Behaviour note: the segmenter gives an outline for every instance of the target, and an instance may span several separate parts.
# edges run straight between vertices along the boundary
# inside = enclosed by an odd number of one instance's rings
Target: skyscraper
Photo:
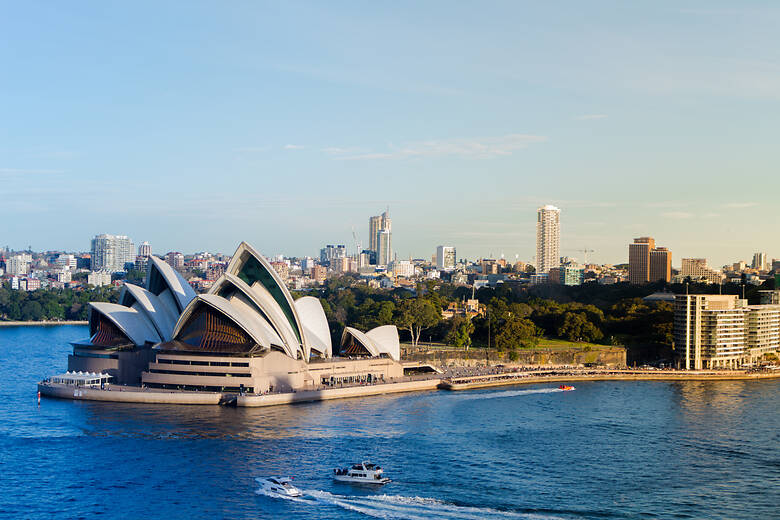
[[[644,284],[650,282],[650,253],[655,247],[655,240],[651,237],[641,237],[635,239],[629,246],[629,282],[632,284]]]
[[[761,271],[767,270],[767,257],[766,253],[758,252],[754,254],[751,268]]]
[[[91,244],[91,268],[93,271],[104,270],[115,272],[125,270],[125,263],[134,263],[135,257],[135,248],[133,242],[126,236],[117,235],[101,234],[92,239]]]
[[[546,205],[538,209],[537,214],[537,243],[536,270],[537,274],[544,274],[549,273],[550,269],[560,267],[560,261],[559,249],[560,245],[560,209],[551,205]]]
[[[455,247],[441,245],[437,247],[436,256],[436,261],[437,269],[443,270],[448,269],[454,269],[456,261],[456,251]]]
[[[391,221],[388,210],[378,216],[372,216],[369,220],[369,250],[376,253],[376,260],[378,265],[388,265],[392,260],[391,231]]]
[[[672,252],[664,247],[658,247],[650,251],[650,266],[649,273],[651,282],[663,281],[667,283],[671,281]]]
[[[387,266],[392,260],[392,242],[391,233],[388,229],[383,229],[378,232],[377,241],[378,248],[377,255],[377,265]]]

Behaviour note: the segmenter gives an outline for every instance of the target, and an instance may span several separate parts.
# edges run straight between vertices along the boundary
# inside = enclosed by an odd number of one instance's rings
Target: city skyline
[[[401,257],[428,257],[437,243],[454,244],[462,257],[501,256],[529,261],[534,254],[533,211],[543,203],[562,207],[561,255],[578,257],[578,249],[593,249],[590,259],[603,264],[625,261],[625,241],[633,236],[661,236],[677,258],[706,256],[714,266],[749,258],[757,250],[780,256],[780,244],[774,234],[774,195],[780,187],[773,165],[780,85],[775,44],[780,11],[762,4],[694,3],[613,7],[607,3],[562,6],[403,4],[393,9],[373,4],[360,10],[307,3],[273,6],[216,6],[194,3],[186,12],[171,5],[154,5],[156,23],[150,25],[146,8],[96,4],[78,9],[57,5],[16,4],[8,6],[3,31],[16,46],[0,49],[0,62],[11,81],[1,86],[0,177],[6,195],[0,217],[10,223],[0,241],[14,248],[85,250],[85,238],[101,233],[121,233],[171,251],[229,251],[244,237],[265,250],[295,256],[314,255],[324,242],[351,243],[351,227],[363,228],[366,216],[389,204],[394,208],[393,250]],[[205,33],[221,44],[206,44]],[[271,219],[277,226],[257,225]]]

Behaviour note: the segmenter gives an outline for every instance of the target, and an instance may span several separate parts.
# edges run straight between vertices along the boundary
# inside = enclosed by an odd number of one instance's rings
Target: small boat
[[[563,391],[571,391],[575,390],[575,388],[574,386],[566,385],[560,385],[558,388]]]
[[[297,488],[291,484],[291,479],[269,477],[267,478],[257,478],[258,483],[260,483],[263,490],[269,494],[273,495],[274,494],[286,497],[298,497],[302,496],[302,492]]]
[[[390,479],[382,476],[383,471],[380,466],[367,462],[363,462],[358,464],[353,464],[346,468],[334,469],[334,479],[339,482],[368,484],[381,485],[388,483]]]

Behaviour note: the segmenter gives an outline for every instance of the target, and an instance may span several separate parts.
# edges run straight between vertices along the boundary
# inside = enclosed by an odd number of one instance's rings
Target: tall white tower
[[[539,274],[546,274],[552,269],[560,266],[560,256],[559,252],[560,238],[560,209],[551,205],[546,205],[538,209],[537,214],[537,241],[536,272]]]

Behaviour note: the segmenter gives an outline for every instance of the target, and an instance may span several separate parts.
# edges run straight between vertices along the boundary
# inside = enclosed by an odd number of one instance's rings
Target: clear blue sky
[[[313,255],[326,243],[352,243],[352,226],[367,244],[367,218],[390,205],[398,256],[430,257],[437,244],[455,244],[460,256],[504,255],[530,260],[535,250],[535,207],[549,202],[562,207],[562,254],[580,257],[583,246],[595,249],[594,261],[625,262],[631,237],[649,235],[673,250],[675,266],[683,256],[707,256],[714,265],[748,258],[758,249],[780,258],[780,222],[775,201],[780,193],[780,8],[776,2],[518,2],[193,2],[1,2],[0,6],[0,244],[17,248],[86,250],[95,233],[129,234],[137,243],[148,239],[156,252],[209,250],[231,253],[242,239],[268,254]]]

